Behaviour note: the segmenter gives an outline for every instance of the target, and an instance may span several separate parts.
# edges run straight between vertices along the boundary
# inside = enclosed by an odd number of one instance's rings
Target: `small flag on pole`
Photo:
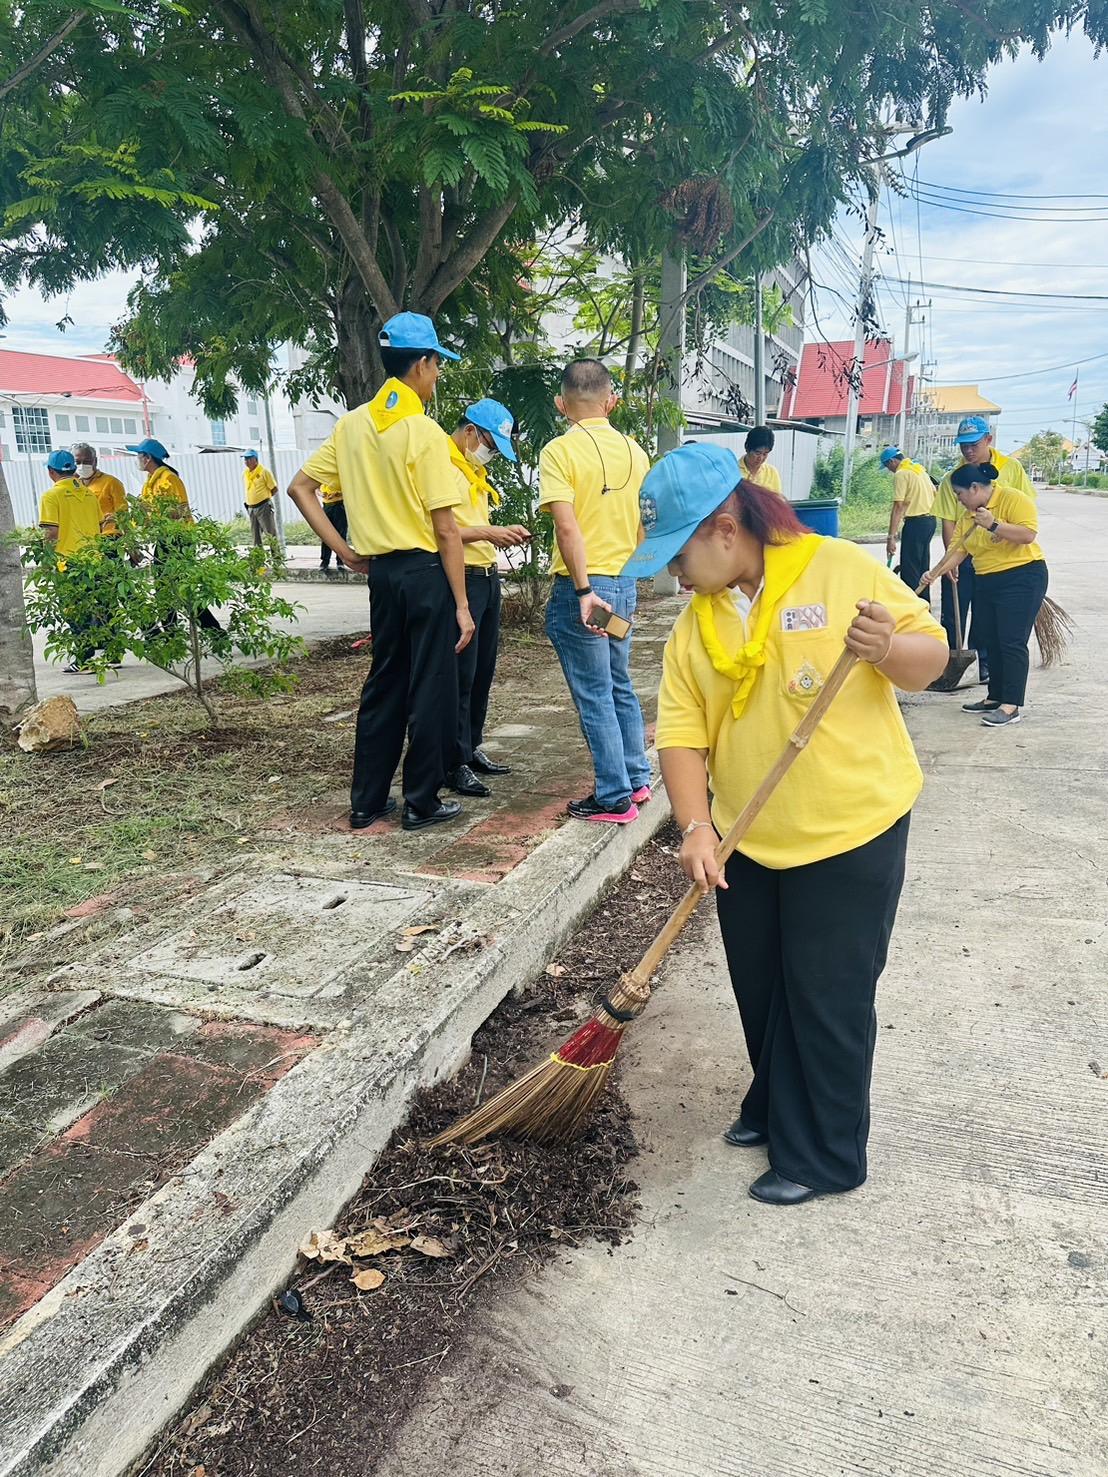
[[[1075,377],[1070,387],[1067,397],[1068,400],[1074,397],[1078,388],[1078,377],[1075,372]]]

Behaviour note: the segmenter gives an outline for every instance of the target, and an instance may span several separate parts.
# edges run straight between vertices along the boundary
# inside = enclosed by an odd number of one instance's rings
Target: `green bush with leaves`
[[[303,642],[274,623],[294,620],[299,607],[273,593],[264,550],[239,551],[227,526],[205,517],[192,523],[173,517],[166,507],[134,500],[118,515],[119,537],[101,537],[64,556],[36,530],[22,532],[28,628],[47,633],[46,656],[76,661],[103,682],[109,669],[129,653],[171,674],[189,688],[215,724],[219,716],[203,685],[202,660],[212,657],[229,667],[233,653],[274,664],[271,670],[234,669],[235,683],[260,695],[290,688],[294,679],[279,668],[303,650]],[[216,606],[219,610],[218,623],[208,613]]]

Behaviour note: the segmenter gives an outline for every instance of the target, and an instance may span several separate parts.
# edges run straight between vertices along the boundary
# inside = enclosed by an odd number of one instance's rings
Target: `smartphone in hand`
[[[605,630],[610,637],[616,639],[624,639],[630,632],[632,623],[614,612],[598,608],[594,610],[590,623],[596,627]]]

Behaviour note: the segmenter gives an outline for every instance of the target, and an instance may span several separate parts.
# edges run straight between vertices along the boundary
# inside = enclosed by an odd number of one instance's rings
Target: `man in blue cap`
[[[59,570],[64,572],[65,556],[75,553],[84,545],[100,536],[103,520],[103,514],[97,494],[76,475],[77,462],[73,454],[65,449],[50,452],[46,465],[52,486],[40,499],[39,524],[48,543],[52,544],[58,557]],[[85,671],[88,658],[93,652],[79,644],[86,626],[72,620],[69,625],[78,643],[77,658],[63,669],[69,675]]]
[[[474,638],[458,657],[459,698],[457,743],[446,781],[457,794],[487,798],[492,790],[479,776],[508,774],[510,767],[493,761],[482,749],[483,731],[498,652],[501,594],[497,562],[498,550],[526,545],[531,535],[522,525],[500,526],[492,524],[490,506],[499,505],[500,497],[488,480],[486,468],[497,454],[515,464],[517,457],[512,443],[513,415],[503,404],[489,398],[468,406],[451,437],[451,459],[462,502],[454,509],[464,548],[467,597],[475,625]]]
[[[914,592],[930,565],[930,549],[936,526],[932,510],[935,498],[935,487],[923,465],[910,461],[898,447],[888,447],[881,453],[880,464],[894,476],[894,488],[886,550],[890,560],[895,556],[899,539],[900,547],[900,577]],[[929,601],[929,591],[924,591],[924,598]]]
[[[981,465],[990,461],[998,471],[997,485],[1010,487],[1034,499],[1035,495],[1033,484],[1018,459],[995,450],[987,419],[971,414],[960,421],[954,438],[961,458],[952,471],[961,465]],[[978,675],[981,682],[988,682],[988,653],[974,647],[969,626],[975,576],[972,558],[967,558],[943,580],[941,594],[942,623],[952,650],[955,645],[954,600],[957,595],[967,647],[978,650]],[[948,473],[939,484],[933,512],[941,522],[941,531],[944,548],[949,548],[961,510]]]
[[[471,642],[475,626],[468,604],[462,541],[454,510],[463,501],[451,467],[450,438],[423,410],[433,394],[443,360],[460,358],[441,344],[431,319],[416,313],[399,313],[383,325],[378,344],[387,380],[373,400],[341,416],[328,440],[306,461],[289,486],[290,497],[318,537],[354,572],[368,573],[373,637],[373,661],[364,687],[357,722],[351,809],[351,827],[361,829],[397,810],[388,792],[408,737],[403,773],[403,828],[413,830],[455,819],[462,809],[457,801],[442,802],[438,793],[452,762],[456,740],[458,697],[457,655]],[[323,484],[341,491],[348,518],[348,537],[343,537],[326,516],[316,493]]]

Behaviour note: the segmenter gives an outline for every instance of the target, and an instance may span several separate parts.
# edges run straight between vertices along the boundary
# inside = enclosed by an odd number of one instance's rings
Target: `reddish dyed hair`
[[[760,544],[781,544],[803,536],[809,531],[799,520],[791,504],[780,495],[744,477],[716,512],[730,511],[738,517],[742,527],[757,539]]]

